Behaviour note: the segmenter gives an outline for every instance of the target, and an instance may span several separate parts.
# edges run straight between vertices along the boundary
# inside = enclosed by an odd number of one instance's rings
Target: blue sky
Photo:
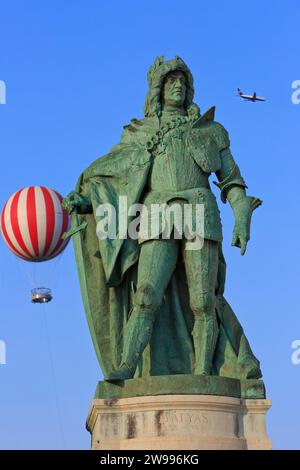
[[[129,1],[18,1],[0,2],[1,27],[0,32],[1,58],[0,79],[5,81],[7,89],[7,105],[0,105],[0,152],[2,176],[0,191],[0,206],[16,189],[30,185],[44,185],[54,188],[64,195],[74,188],[78,176],[95,158],[107,152],[118,140],[123,126],[133,117],[140,117],[147,88],[146,73],[155,56],[164,54],[168,58],[179,55],[188,63],[194,75],[196,92],[195,99],[203,112],[212,105],[217,106],[216,117],[229,131],[234,155],[249,186],[249,194],[259,196],[265,203],[254,213],[251,240],[245,257],[230,245],[234,219],[229,206],[221,206],[224,234],[224,251],[228,265],[226,295],[243,325],[255,353],[260,358],[268,395],[274,404],[268,416],[268,430],[276,449],[300,448],[299,422],[300,410],[298,406],[300,367],[291,363],[291,342],[300,338],[299,291],[299,161],[300,107],[291,103],[292,82],[300,78],[298,45],[300,6],[296,0],[278,1],[274,0],[238,2],[232,1]],[[0,449],[87,449],[90,443],[85,421],[97,381],[101,375],[92,347],[81,301],[72,247],[68,246],[61,258],[37,267],[17,260],[0,241],[0,287],[1,291],[0,339],[7,343],[7,365],[0,365]],[[45,306],[32,305],[29,298],[31,283],[49,284],[54,294],[54,301]],[[235,96],[237,87],[266,96],[267,103],[246,103]]]

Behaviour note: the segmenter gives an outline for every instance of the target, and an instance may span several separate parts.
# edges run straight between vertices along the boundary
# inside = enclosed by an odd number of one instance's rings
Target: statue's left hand
[[[250,238],[250,228],[252,213],[258,206],[262,204],[261,200],[257,198],[249,196],[244,196],[238,200],[233,203],[233,209],[235,216],[235,222],[233,234],[232,245],[240,248],[241,255],[245,254],[248,242]]]
[[[233,232],[232,245],[240,248],[240,251],[241,255],[244,255],[246,251],[248,240],[249,242],[250,236],[250,221],[243,221],[245,222],[240,221],[240,222],[236,221],[235,224]]]

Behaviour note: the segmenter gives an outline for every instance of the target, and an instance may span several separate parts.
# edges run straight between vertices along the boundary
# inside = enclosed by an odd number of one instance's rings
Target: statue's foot
[[[131,370],[124,364],[120,368],[115,370],[111,372],[107,378],[105,378],[105,381],[113,381],[111,382],[117,381],[121,381],[133,378],[133,374]]]
[[[197,366],[194,371],[194,375],[198,375],[207,376],[211,375],[211,368],[205,367],[201,367],[197,368]]]
[[[206,371],[201,371],[199,372],[194,372],[196,373],[193,375],[206,376],[212,375]]]

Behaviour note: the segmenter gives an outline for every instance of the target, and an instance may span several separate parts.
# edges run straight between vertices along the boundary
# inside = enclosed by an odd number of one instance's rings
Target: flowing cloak
[[[145,144],[145,138],[153,128],[155,117],[141,121],[135,120],[138,124],[130,129],[125,129],[120,143],[112,148],[111,152],[95,161],[79,178],[76,189],[80,194],[89,196],[92,206],[90,213],[73,215],[73,225],[78,222],[83,229],[77,231],[73,237],[75,253],[83,301],[89,327],[97,357],[103,374],[106,376],[120,365],[126,327],[131,312],[136,285],[139,248],[138,240],[126,239],[117,236],[121,230],[118,218],[119,196],[126,196],[128,207],[140,202],[146,190],[147,181],[153,156]],[[189,374],[194,370],[194,355],[192,333],[194,319],[189,304],[188,290],[185,273],[180,257],[155,320],[152,337],[139,362],[135,377],[154,375]],[[219,326],[219,336],[214,358],[213,374],[241,379],[261,377],[259,362],[252,353],[250,346],[241,326],[230,306],[221,293],[217,298],[216,308]],[[116,229],[116,238],[99,239],[96,233],[98,219],[97,210],[100,204],[110,204],[115,208],[117,218]],[[222,251],[220,242],[218,285],[224,285],[226,266]]]

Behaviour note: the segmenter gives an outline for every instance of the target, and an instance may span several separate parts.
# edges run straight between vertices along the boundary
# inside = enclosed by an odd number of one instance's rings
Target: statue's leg
[[[210,375],[212,366],[214,353],[218,336],[218,327],[216,311],[216,296],[215,292],[217,280],[218,268],[218,243],[210,240],[204,240],[203,248],[196,250],[183,249],[183,256],[186,272],[190,302],[190,307],[194,314],[195,320],[192,333],[195,353],[195,365],[194,374],[203,374]]]
[[[150,340],[157,311],[161,305],[164,294],[176,265],[178,249],[178,241],[170,239],[166,240],[152,240],[142,243],[138,265],[137,287],[133,302],[133,308],[129,319],[125,329],[125,338],[121,364],[120,368],[112,372],[107,380],[125,380],[133,377],[140,357]]]

